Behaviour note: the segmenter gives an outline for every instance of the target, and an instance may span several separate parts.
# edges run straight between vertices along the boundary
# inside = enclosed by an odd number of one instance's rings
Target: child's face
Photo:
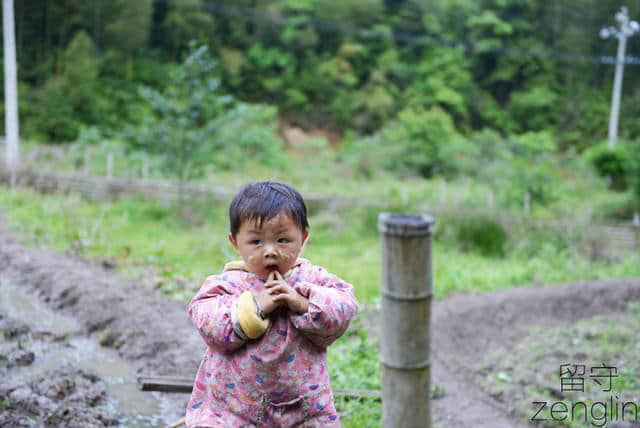
[[[242,257],[250,272],[255,273],[265,280],[270,273],[276,269],[283,275],[293,266],[299,255],[308,236],[308,231],[302,231],[287,215],[280,215],[262,223],[260,230],[254,221],[246,221],[242,223],[235,238],[229,233],[229,239],[238,253]]]

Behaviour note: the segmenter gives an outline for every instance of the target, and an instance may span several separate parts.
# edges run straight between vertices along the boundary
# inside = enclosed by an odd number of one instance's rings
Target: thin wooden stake
[[[83,170],[84,174],[89,174],[90,171],[89,166],[91,156],[90,152],[88,148],[86,148],[83,154]]]
[[[113,164],[114,156],[112,152],[109,152],[107,158],[107,178],[111,179],[112,177],[113,179]]]
[[[143,155],[142,164],[142,178],[143,180],[147,180],[149,176],[149,165],[148,158],[146,154]]]
[[[439,195],[440,203],[442,206],[446,205],[447,199],[447,186],[446,181],[440,181],[439,188]]]
[[[487,194],[487,206],[489,210],[492,210],[494,205],[494,194],[492,190],[489,190]]]

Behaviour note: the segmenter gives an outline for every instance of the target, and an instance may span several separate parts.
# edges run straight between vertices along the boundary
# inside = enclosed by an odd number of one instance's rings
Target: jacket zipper
[[[262,394],[261,398],[260,403],[258,418],[257,420],[259,424],[263,424],[263,416],[266,410],[266,409],[268,402],[267,398],[267,394]]]

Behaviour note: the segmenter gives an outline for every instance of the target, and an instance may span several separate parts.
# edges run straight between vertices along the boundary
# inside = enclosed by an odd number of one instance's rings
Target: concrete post
[[[16,182],[16,178],[20,162],[19,139],[19,128],[17,72],[14,20],[14,5],[13,0],[2,0],[3,41],[4,85],[5,117],[6,149],[6,165],[10,174],[10,186],[13,187]]]
[[[602,38],[615,37],[618,39],[618,46],[614,79],[614,86],[612,96],[608,135],[609,139],[609,149],[614,149],[618,134],[618,125],[623,72],[625,60],[626,39],[632,36],[640,31],[640,23],[629,20],[628,9],[626,6],[622,6],[619,12],[615,14],[615,19],[620,23],[620,28],[612,27],[601,28],[600,35]]]
[[[382,427],[387,428],[395,427],[410,428],[431,428],[430,391],[430,334],[432,287],[431,250],[431,238],[434,225],[434,219],[427,215],[401,215],[381,213],[378,220],[378,229],[381,235],[382,249],[382,329],[380,358],[382,374]]]

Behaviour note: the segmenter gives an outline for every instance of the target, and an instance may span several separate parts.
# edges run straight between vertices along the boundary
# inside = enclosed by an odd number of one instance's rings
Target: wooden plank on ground
[[[191,393],[194,381],[186,378],[163,376],[139,376],[137,380],[138,387],[144,391],[178,392],[183,393]],[[333,391],[335,396],[343,396],[349,398],[365,398],[377,400],[381,400],[381,390],[342,389],[338,388]]]

